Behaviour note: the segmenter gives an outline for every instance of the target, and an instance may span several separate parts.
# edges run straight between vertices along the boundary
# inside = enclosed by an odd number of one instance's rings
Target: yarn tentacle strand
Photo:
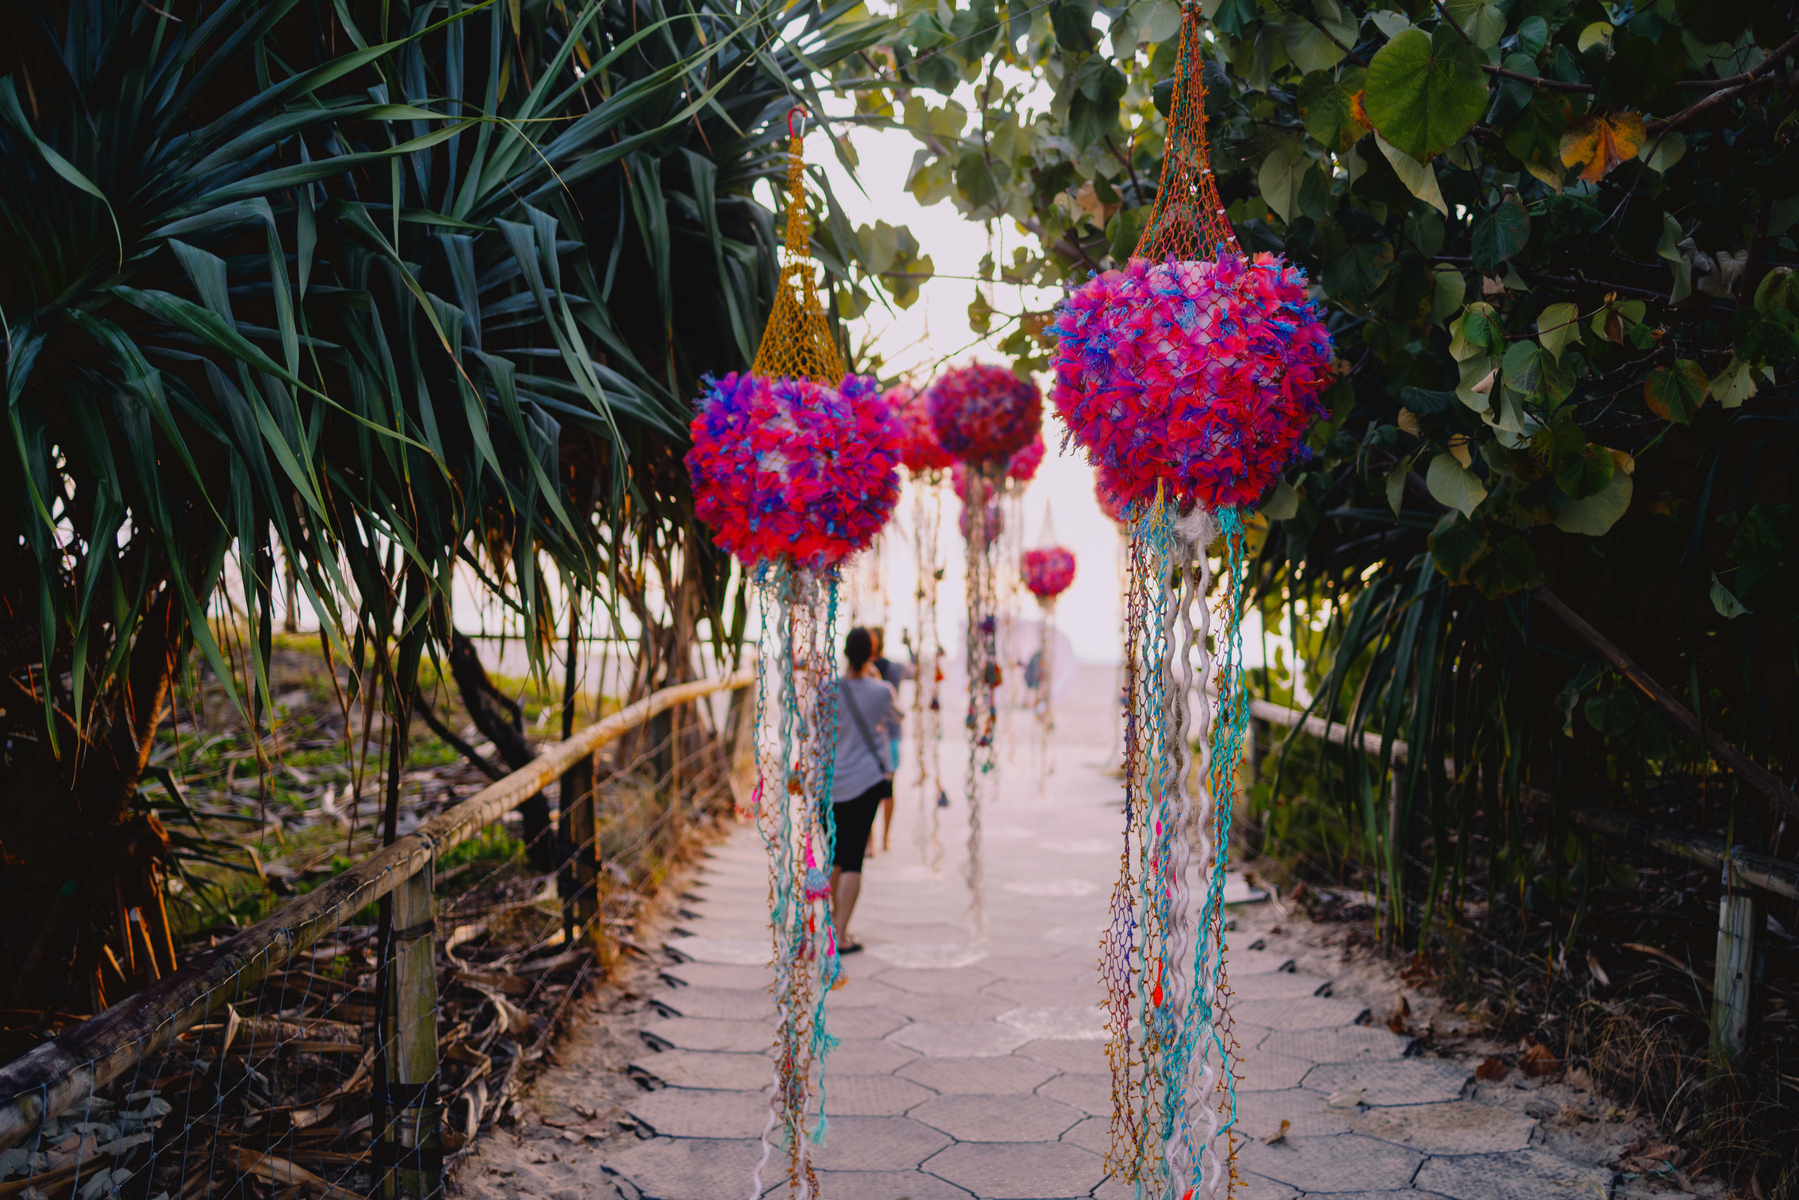
[[[1132,522],[1126,546],[1127,572],[1125,641],[1122,684],[1117,698],[1122,726],[1122,770],[1125,782],[1123,839],[1118,876],[1111,895],[1108,924],[1101,939],[1099,970],[1108,1033],[1107,1050],[1112,1086],[1112,1112],[1106,1169],[1115,1179],[1138,1184],[1143,1160],[1142,1145],[1146,1120],[1140,1091],[1138,1024],[1135,1004],[1141,968],[1138,956],[1143,937],[1139,925],[1137,866],[1133,859],[1134,848],[1142,844],[1141,772],[1145,758],[1138,692],[1140,685],[1140,639],[1144,627],[1145,573],[1138,569],[1146,549],[1139,526]]]
[[[1223,936],[1223,893],[1236,779],[1249,719],[1248,697],[1243,684],[1242,620],[1247,582],[1243,511],[1233,508],[1218,513],[1218,524],[1224,540],[1223,587],[1218,605],[1223,627],[1215,640],[1214,690],[1219,698],[1220,713],[1209,734],[1205,790],[1213,803],[1207,826],[1215,852],[1209,865],[1206,900],[1200,919],[1216,952],[1210,961],[1196,960],[1196,978],[1206,1022],[1199,1045],[1209,1067],[1215,1054],[1218,1067],[1204,1078],[1201,1100],[1207,1107],[1209,1134],[1204,1154],[1211,1168],[1208,1192],[1215,1197],[1235,1173],[1235,1157],[1230,1137],[1236,1118],[1235,1044],[1230,1019]]]
[[[998,718],[996,692],[1002,676],[997,645],[996,583],[992,543],[995,532],[990,525],[997,511],[988,501],[990,482],[983,470],[969,470],[966,487],[970,531],[966,543],[965,572],[969,599],[965,656],[968,678],[968,708],[966,722],[970,744],[966,778],[969,830],[966,845],[965,879],[969,894],[969,919],[976,937],[985,935],[984,868],[981,854],[983,804],[997,760]]]

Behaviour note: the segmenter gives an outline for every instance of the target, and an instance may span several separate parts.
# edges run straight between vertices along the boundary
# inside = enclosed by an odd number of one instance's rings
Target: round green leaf
[[[1608,486],[1615,471],[1615,461],[1609,450],[1597,445],[1588,445],[1581,453],[1569,456],[1556,470],[1556,485],[1572,499],[1582,499],[1599,494]]]
[[[1464,137],[1487,110],[1488,96],[1481,53],[1445,27],[1428,36],[1416,28],[1402,32],[1376,53],[1369,65],[1364,106],[1371,123],[1393,146],[1425,163]]]
[[[1447,508],[1454,509],[1470,517],[1488,494],[1478,477],[1447,451],[1435,456],[1429,466],[1426,478],[1427,487],[1432,497]]]
[[[1486,550],[1486,539],[1482,528],[1457,511],[1451,511],[1442,517],[1427,539],[1434,566],[1453,583],[1464,583],[1468,566]]]
[[[1495,209],[1476,216],[1472,231],[1472,266],[1483,275],[1498,275],[1500,264],[1518,253],[1528,243],[1531,227],[1530,217],[1518,195],[1508,195]]]
[[[1264,202],[1284,222],[1290,222],[1296,214],[1295,209],[1300,186],[1310,161],[1305,155],[1298,137],[1278,141],[1264,160],[1258,172],[1258,189]]]
[[[1633,489],[1631,476],[1621,471],[1614,471],[1609,482],[1598,494],[1586,498],[1575,500],[1564,506],[1554,519],[1555,526],[1565,532],[1597,537],[1609,531],[1629,507]]]
[[[1308,73],[1299,85],[1296,100],[1308,134],[1324,147],[1339,154],[1348,150],[1365,133],[1354,117],[1354,93],[1365,86],[1365,72],[1358,68],[1348,68],[1337,77],[1322,71]]]
[[[1651,372],[1645,383],[1645,397],[1647,405],[1657,416],[1676,424],[1689,424],[1693,414],[1703,403],[1709,389],[1709,381],[1696,361],[1682,359],[1671,369],[1658,369]]]
[[[1585,710],[1586,717],[1596,730],[1609,737],[1621,736],[1629,731],[1636,721],[1640,710],[1634,696],[1628,692],[1620,690],[1607,695],[1595,696],[1586,701]]]

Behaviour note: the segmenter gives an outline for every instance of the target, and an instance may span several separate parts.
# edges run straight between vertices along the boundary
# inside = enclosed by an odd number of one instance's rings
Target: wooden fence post
[[[1714,1071],[1737,1071],[1753,1037],[1761,971],[1760,946],[1766,921],[1764,902],[1759,892],[1747,886],[1735,868],[1738,847],[1731,847],[1723,863],[1711,1030]]]
[[[386,1197],[406,1192],[426,1200],[443,1195],[441,1112],[437,1094],[439,1055],[437,1035],[438,993],[435,979],[434,854],[417,872],[395,885],[393,897],[388,1025],[386,1040],[388,1121],[381,1158],[388,1160],[381,1190]]]
[[[563,901],[564,923],[571,947],[575,939],[586,936],[589,924],[598,908],[595,887],[598,858],[595,813],[595,756],[589,756],[570,768],[562,778],[559,802],[561,831],[564,859],[559,876],[559,890]]]

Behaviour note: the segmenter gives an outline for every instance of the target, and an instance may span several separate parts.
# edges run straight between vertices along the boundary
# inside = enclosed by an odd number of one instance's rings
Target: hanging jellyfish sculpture
[[[1144,234],[1127,266],[1095,277],[1069,294],[1056,321],[1054,405],[1100,475],[1101,488],[1131,511],[1125,850],[1102,950],[1114,1099],[1110,1169],[1156,1200],[1224,1195],[1232,1179],[1233,1049],[1225,1000],[1222,894],[1234,781],[1247,715],[1240,680],[1245,515],[1292,460],[1306,456],[1300,436],[1322,410],[1318,397],[1333,378],[1331,340],[1301,271],[1269,253],[1246,258],[1235,240],[1207,162],[1199,5],[1184,10],[1163,176]],[[1206,598],[1212,582],[1207,549],[1220,539],[1223,547],[1216,630]],[[1208,681],[1220,697],[1216,718],[1204,698]],[[1190,867],[1202,883],[1196,906],[1188,891]]]
[[[1039,748],[1040,792],[1047,774],[1053,773],[1051,762],[1051,738],[1054,728],[1052,693],[1054,674],[1052,655],[1055,642],[1055,610],[1057,598],[1072,584],[1076,565],[1074,553],[1063,547],[1054,545],[1023,551],[1020,576],[1025,587],[1037,600],[1041,609],[1039,648],[1037,652],[1033,707],[1040,730]]]
[[[835,646],[841,563],[873,541],[898,503],[901,427],[873,378],[845,375],[816,294],[804,197],[800,138],[791,138],[786,248],[774,309],[751,372],[708,381],[691,426],[692,447],[686,456],[699,518],[712,528],[714,541],[739,559],[757,584],[765,661],[757,693],[755,818],[770,855],[769,900],[777,1011],[774,1085],[751,1195],[763,1195],[762,1173],[777,1143],[785,1153],[790,1194],[811,1200],[819,1194],[811,1150],[826,1134],[821,1060],[834,1042],[824,1027],[824,995],[842,980],[831,919],[828,874],[834,839],[831,794],[837,720]]]
[[[1035,383],[1020,379],[1008,368],[974,363],[947,371],[932,384],[925,397],[932,426],[941,446],[965,465],[963,525],[966,548],[967,625],[964,645],[969,697],[966,719],[969,750],[965,792],[969,806],[966,876],[970,895],[970,919],[977,936],[985,933],[983,872],[980,858],[982,796],[996,763],[997,711],[994,694],[1003,677],[998,655],[995,545],[999,531],[998,492],[1012,456],[1038,436],[1041,429],[1041,393]]]
[[[1047,454],[1041,432],[1008,458],[1004,474],[990,493],[990,501],[997,506],[997,522],[988,535],[997,542],[994,576],[1002,585],[997,589],[995,613],[999,637],[997,651],[1001,664],[1006,696],[996,701],[1001,726],[995,738],[1008,744],[1008,763],[1016,763],[1017,741],[1011,737],[1011,715],[1028,698],[1029,689],[1022,686],[1023,672],[1006,672],[1006,660],[1020,650],[1013,644],[1023,591],[1019,574],[1025,525],[1023,504],[1027,488]],[[966,502],[968,468],[960,461],[952,467],[951,480],[957,498]],[[965,507],[959,521],[967,522]]]
[[[913,649],[917,664],[913,704],[919,807],[914,836],[923,864],[940,871],[943,849],[940,837],[941,810],[949,804],[941,782],[943,648],[938,630],[937,596],[944,569],[939,556],[939,537],[942,521],[942,473],[957,464],[937,440],[924,399],[909,386],[900,383],[885,394],[901,420],[904,436],[901,448],[902,463],[911,474],[916,556],[917,641]]]

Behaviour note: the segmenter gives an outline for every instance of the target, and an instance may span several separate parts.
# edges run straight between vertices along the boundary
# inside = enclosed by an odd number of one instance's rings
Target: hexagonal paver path
[[[827,1029],[840,1042],[823,1062],[828,1134],[813,1154],[822,1197],[832,1200],[1128,1200],[1135,1188],[1107,1177],[1112,1087],[1094,958],[1116,867],[1116,783],[1100,773],[1111,716],[1099,708],[1090,720],[1062,713],[1068,736],[1046,797],[1023,767],[1002,776],[999,799],[985,813],[985,939],[968,930],[969,892],[961,877],[964,807],[922,809],[915,784],[902,774],[890,850],[869,861],[853,928],[869,949],[843,959],[847,982],[825,999]],[[1291,957],[1246,947],[1228,954],[1237,1042],[1240,1200],[1570,1200],[1611,1194],[1609,1173],[1564,1161],[1544,1149],[1533,1118],[1464,1098],[1470,1071],[1446,1060],[1408,1057],[1414,1043],[1372,1023],[1366,1007],[1332,995],[1329,978],[1294,973]],[[645,1092],[627,1108],[642,1140],[595,1163],[616,1193],[632,1200],[706,1200],[749,1195],[767,1121],[774,1017],[766,939],[751,920],[766,897],[765,859],[754,830],[744,827],[714,849],[681,900],[678,924],[641,1027],[646,1048],[630,1065]],[[765,1196],[788,1197],[784,1147],[772,1145],[761,1173]],[[941,865],[913,836],[922,813],[940,818]],[[1091,689],[1103,704],[1110,682]]]

